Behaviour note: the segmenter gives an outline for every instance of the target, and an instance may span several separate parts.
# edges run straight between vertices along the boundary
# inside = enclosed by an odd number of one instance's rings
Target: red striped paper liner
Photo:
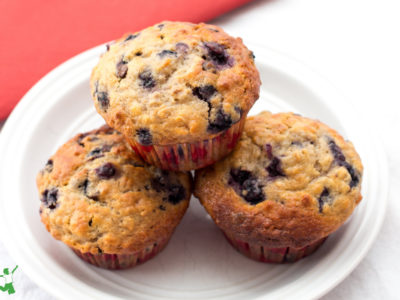
[[[233,149],[237,143],[243,130],[246,118],[246,115],[243,115],[240,121],[231,126],[230,128],[213,138],[193,143],[185,143],[170,145],[158,145],[144,146],[137,142],[135,138],[126,137],[135,152],[145,161],[150,164],[165,170],[180,171],[187,171],[202,168],[212,164],[229,154]]]
[[[149,260],[164,249],[168,242],[170,238],[164,239],[146,247],[142,250],[129,254],[113,254],[101,253],[97,254],[87,253],[83,253],[76,249],[71,248],[77,256],[78,256],[84,261],[101,268],[113,270],[118,270],[130,268],[143,263]]]
[[[295,262],[315,252],[325,241],[327,237],[318,240],[313,243],[301,248],[283,247],[285,248],[269,248],[261,245],[251,244],[231,237],[224,233],[225,236],[231,245],[241,253],[246,256],[254,260],[269,263],[290,263]]]

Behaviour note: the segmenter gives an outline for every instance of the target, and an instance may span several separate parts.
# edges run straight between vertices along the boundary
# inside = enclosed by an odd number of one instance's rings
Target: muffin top
[[[228,157],[212,166],[196,172],[195,193],[218,226],[231,235],[248,242],[276,247],[303,247],[334,232],[350,215],[362,197],[360,193],[363,168],[360,159],[351,142],[346,141],[334,130],[318,121],[309,119],[292,113],[271,114],[266,111],[256,116],[248,117],[244,131],[235,149]]]
[[[48,161],[45,167],[37,176],[37,184],[41,201],[40,213],[42,221],[51,234],[71,247],[82,252],[117,254],[131,253],[157,242],[161,238],[169,236],[177,225],[187,209],[191,193],[191,178],[189,173],[166,172],[146,164],[138,158],[125,142],[121,134],[106,125],[97,130],[77,135],[62,146],[58,150]]]
[[[177,22],[164,22],[133,34],[128,34],[108,47],[108,51],[101,57],[91,76],[91,92],[97,110],[110,126],[146,146],[153,144],[164,145],[197,141],[210,138],[227,129],[245,115],[257,99],[259,94],[260,78],[254,63],[254,54],[244,46],[241,39],[231,37],[220,28],[214,25]]]

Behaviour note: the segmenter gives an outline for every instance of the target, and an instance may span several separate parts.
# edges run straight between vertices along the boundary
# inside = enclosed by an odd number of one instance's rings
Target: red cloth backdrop
[[[164,20],[173,20],[197,22],[206,21],[212,19],[251,0],[82,0],[0,0],[0,120],[6,118],[16,104],[32,85],[53,68],[69,58],[87,49],[116,38],[127,32],[136,31]]]

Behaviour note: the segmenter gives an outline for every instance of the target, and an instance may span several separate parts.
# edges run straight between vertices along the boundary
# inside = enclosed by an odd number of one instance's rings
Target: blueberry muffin
[[[111,127],[123,133],[136,152],[146,161],[163,169],[176,170],[189,170],[203,167],[216,161],[232,150],[240,135],[247,113],[259,96],[260,77],[254,63],[254,54],[244,46],[241,39],[231,37],[220,28],[212,25],[177,22],[164,22],[133,34],[127,34],[108,47],[108,51],[101,57],[91,76],[91,92],[97,111]]]
[[[191,178],[189,173],[167,172],[146,164],[133,152],[121,134],[106,125],[97,130],[77,135],[62,146],[48,161],[45,167],[37,176],[37,182],[41,203],[40,210],[41,220],[54,238],[60,240],[73,249],[76,254],[86,261],[100,267],[111,269],[121,269],[130,267],[148,260],[163,249],[186,211],[191,194]]]
[[[233,152],[223,160],[210,167],[196,171],[195,188],[194,193],[234,247],[244,254],[254,259],[267,262],[293,262],[315,251],[323,242],[327,236],[337,230],[349,217],[362,197],[360,193],[363,169],[360,159],[352,144],[344,139],[334,130],[318,121],[309,119],[292,113],[271,114],[267,111],[248,118],[242,135]]]

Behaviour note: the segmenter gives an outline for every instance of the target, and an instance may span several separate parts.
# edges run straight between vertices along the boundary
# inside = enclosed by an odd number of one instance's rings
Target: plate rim
[[[102,44],[81,53],[69,59],[55,68],[37,82],[22,98],[10,115],[4,125],[0,135],[0,163],[3,159],[6,145],[7,137],[11,135],[16,122],[25,109],[29,108],[29,102],[33,101],[34,95],[47,85],[47,84],[61,75],[69,69],[77,66],[81,61],[85,61],[102,53],[106,44]],[[288,56],[279,51],[254,43],[250,42],[245,44],[250,45],[252,49],[257,49],[257,56],[263,57],[263,62],[269,56],[280,62],[285,62],[289,65],[282,69],[277,69],[299,80],[299,74],[307,77],[307,83],[311,80],[323,84],[324,88],[319,87],[314,89],[325,95],[327,92],[323,89],[334,91],[334,94],[340,94],[345,98],[336,87],[322,76],[304,65],[299,61]],[[347,265],[347,270],[333,280],[330,285],[309,296],[316,298],[320,297],[334,288],[352,272],[366,255],[374,242],[382,226],[386,213],[388,201],[388,185],[387,180],[380,180],[381,185],[379,187],[380,191],[383,211],[379,217],[377,224],[373,229],[368,240],[368,244],[363,247],[360,255],[352,263]],[[375,163],[377,163],[381,177],[386,178],[388,177],[387,157],[383,148],[382,143],[374,143],[374,152],[379,154],[376,159]],[[58,297],[65,297],[67,296],[57,294],[57,288],[44,283],[41,277],[35,277],[36,273],[25,264],[24,271],[29,277],[33,281],[49,293]],[[19,251],[10,251],[16,249],[18,242],[15,240],[14,244],[10,243],[4,245],[12,257],[22,261]],[[4,217],[0,219],[0,229],[1,235],[11,240],[3,228],[7,225],[3,209],[0,213]],[[379,140],[378,136],[373,128],[368,127],[375,140]],[[4,203],[5,197],[0,197],[0,208]],[[0,188],[0,194],[5,196],[5,189]],[[0,171],[0,180],[4,175],[4,171]],[[256,299],[264,299],[265,295],[261,295]],[[360,122],[365,126],[367,123],[363,120]],[[111,295],[106,295],[112,298],[120,299]],[[5,183],[0,181],[0,187]],[[351,101],[346,104],[352,105]],[[14,256],[14,252],[19,254]],[[285,72],[290,69],[289,73]],[[273,66],[277,66],[275,62]],[[337,111],[333,107],[332,110]]]

